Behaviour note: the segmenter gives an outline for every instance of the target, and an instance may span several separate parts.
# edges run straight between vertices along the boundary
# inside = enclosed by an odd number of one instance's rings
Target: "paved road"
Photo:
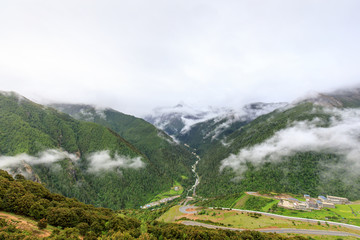
[[[192,211],[187,211],[187,209],[192,209],[196,208],[195,206],[191,205],[184,205],[180,207],[179,210],[181,213],[189,214],[193,214],[197,212],[196,210]]]
[[[321,222],[319,223],[326,224],[340,226],[357,230],[360,230],[360,227],[358,226],[353,225],[349,224],[334,222],[321,220],[304,218],[297,217],[293,217],[275,214],[263,212],[253,211],[249,210],[235,209],[230,209],[233,210],[241,212],[256,213],[258,213],[264,215],[277,217],[286,219],[295,220],[312,223],[316,223]],[[221,208],[225,210],[231,210],[228,208]],[[214,208],[209,208],[212,209]]]
[[[268,233],[272,232],[273,233],[290,233],[303,234],[322,235],[343,236],[352,236],[360,238],[360,235],[345,232],[335,231],[318,230],[304,229],[299,229],[283,228],[280,228],[276,229],[264,229],[254,230],[256,231]],[[244,231],[245,229],[232,228],[228,227],[217,226],[203,223],[191,221],[184,221],[181,223],[185,225],[196,226],[201,226],[207,228],[216,229],[220,229],[238,231]]]

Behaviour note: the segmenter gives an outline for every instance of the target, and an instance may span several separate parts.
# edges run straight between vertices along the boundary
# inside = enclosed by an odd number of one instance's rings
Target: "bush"
[[[83,222],[82,222],[80,223],[75,227],[79,230],[79,231],[82,236],[85,236],[88,231],[89,231],[90,227],[87,223]]]
[[[37,225],[40,230],[43,229],[45,229],[47,226],[47,220],[44,218],[40,220]]]

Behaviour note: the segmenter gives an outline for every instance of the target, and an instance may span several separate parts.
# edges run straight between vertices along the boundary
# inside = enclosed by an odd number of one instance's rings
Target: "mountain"
[[[192,125],[188,131],[180,133],[175,137],[180,141],[186,143],[197,150],[198,154],[202,156],[203,154],[207,152],[209,148],[216,144],[220,143],[226,146],[227,137],[235,131],[253,120],[260,116],[285,107],[289,104],[285,103],[263,103],[259,102],[246,105],[239,111],[229,110],[220,114],[214,118]]]
[[[102,109],[90,105],[78,104],[52,104],[51,106],[64,113],[68,114],[76,119],[97,123],[108,128],[117,133],[124,138],[147,156],[148,159],[158,168],[161,173],[165,173],[178,182],[182,183],[185,186],[189,186],[193,181],[190,167],[195,161],[194,156],[183,146],[178,144],[169,136],[166,133],[144,120],[130,115],[125,114],[109,108]],[[186,176],[186,179],[185,179],[180,176]]]
[[[179,104],[171,108],[156,108],[152,114],[145,116],[145,120],[153,124],[170,135],[176,140],[189,145],[193,148],[197,149],[197,153],[201,155],[207,151],[209,147],[216,143],[222,142],[224,144],[227,136],[237,129],[253,120],[259,116],[266,114],[275,110],[275,109],[282,108],[288,105],[287,103],[263,103],[259,102],[246,105],[238,110],[226,108],[214,108],[210,107],[203,109],[196,109],[183,104]]]
[[[223,142],[215,142],[207,147],[198,166],[198,171],[202,181],[196,192],[203,196],[215,196],[245,191],[286,192],[298,194],[324,195],[325,194],[343,196],[354,200],[359,198],[360,192],[359,158],[360,134],[360,113],[359,90],[350,90],[325,94],[320,94],[261,116],[240,126],[235,126]]]
[[[76,197],[85,202],[113,208],[137,207],[151,200],[158,194],[168,191],[176,184],[180,184],[187,189],[194,181],[190,168],[196,159],[182,144],[190,145],[201,157],[196,170],[201,179],[196,191],[199,196],[208,197],[250,191],[283,192],[298,194],[325,195],[338,195],[354,200],[360,195],[360,121],[360,89],[354,89],[325,94],[319,94],[299,100],[291,104],[281,103],[255,103],[244,106],[241,110],[221,109],[195,110],[180,104],[173,109],[159,110],[159,114],[152,116],[153,121],[165,131],[160,130],[146,121],[111,109],[101,109],[87,105],[77,105],[59,104],[52,106],[66,113],[61,113],[51,107],[42,106],[10,92],[0,94],[0,168],[10,170],[12,174],[21,173],[33,180],[44,183],[51,190],[72,197]],[[171,128],[173,122],[181,123],[178,128],[172,128],[174,135],[171,137],[164,132]]]
[[[344,89],[340,90],[330,93],[322,94],[324,93],[318,93],[311,97],[305,98],[306,99],[301,101],[305,102],[311,102],[317,105],[320,105],[325,107],[352,108],[358,108],[360,105],[360,88],[357,88],[353,89]]]
[[[143,118],[147,121],[151,123],[160,129],[164,130],[168,135],[175,137],[181,134],[183,134],[190,130],[192,126],[200,122],[204,122],[205,121],[227,113],[232,110],[225,108],[218,108],[208,107],[203,109],[199,109],[182,104],[179,104],[173,107],[163,107],[154,109],[152,114],[147,115]]]
[[[145,154],[114,131],[95,123],[76,120],[68,115],[60,112],[52,108],[40,105],[14,93],[0,92],[0,168],[8,170],[14,174],[21,173],[30,178],[36,179],[41,182],[52,191],[57,192],[69,197],[75,197],[84,202],[106,207],[114,208],[137,207],[149,201],[160,192],[168,191],[173,185],[174,181],[180,178],[182,174],[189,178],[188,169],[180,167],[178,172],[168,171],[158,162],[149,159]]]

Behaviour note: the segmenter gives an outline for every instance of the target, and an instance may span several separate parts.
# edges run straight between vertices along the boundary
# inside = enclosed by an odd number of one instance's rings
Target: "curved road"
[[[292,233],[303,234],[322,235],[343,236],[353,236],[359,238],[360,238],[360,235],[345,232],[337,231],[318,230],[306,229],[302,229],[281,228],[277,229],[255,229],[252,231],[256,231],[268,233]],[[212,229],[221,229],[225,230],[242,231],[246,230],[247,229],[242,229],[226,227],[212,225],[193,221],[182,221],[182,224],[192,226],[199,226]]]
[[[196,210],[190,211],[186,211],[189,209],[193,209],[197,208],[193,205],[184,205],[180,207],[179,210],[181,213],[188,214],[193,214],[197,212]]]
[[[292,220],[296,220],[306,222],[312,223],[316,223],[321,222],[319,223],[326,224],[340,226],[353,229],[356,230],[360,230],[360,227],[355,225],[348,224],[336,222],[320,220],[316,219],[310,219],[306,218],[294,217],[287,216],[275,214],[263,212],[248,210],[236,209],[230,209],[236,211],[243,212],[254,213],[258,213],[263,215],[272,216],[276,217],[281,218]],[[221,208],[224,210],[231,210],[228,208]],[[210,207],[209,209],[214,209]]]

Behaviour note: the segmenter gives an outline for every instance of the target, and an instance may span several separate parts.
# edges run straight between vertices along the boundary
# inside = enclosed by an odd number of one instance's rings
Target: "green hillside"
[[[26,239],[30,240],[41,239],[57,240],[68,239],[101,239],[105,240],[116,239],[233,239],[289,239],[289,237],[282,236],[277,234],[248,231],[241,232],[212,229],[206,229],[199,227],[165,223],[154,221],[143,222],[138,219],[104,208],[97,208],[91,205],[82,203],[75,199],[70,199],[58,194],[53,194],[40,184],[24,179],[24,176],[18,175],[14,178],[5,171],[0,170],[0,211],[7,211],[5,212],[0,212],[0,239]],[[39,226],[39,230],[34,229],[36,225]],[[295,239],[305,239],[300,236]]]
[[[186,187],[193,183],[193,179],[190,167],[195,161],[194,156],[183,146],[175,143],[166,133],[158,129],[151,124],[142,119],[116,111],[112,109],[96,109],[95,107],[88,105],[64,104],[53,104],[52,106],[60,111],[68,114],[77,119],[87,121],[94,122],[109,128],[124,138],[146,155],[150,162],[157,166],[158,170],[163,174],[169,175],[175,184],[175,181],[179,182]],[[187,179],[180,177],[185,175]]]
[[[19,154],[26,153],[35,158],[48,149],[55,149],[76,155],[79,159],[75,160],[65,156],[63,160],[50,164],[30,164],[33,175],[37,175],[44,184],[52,191],[57,192],[69,197],[75,197],[84,202],[112,208],[137,207],[149,201],[160,192],[167,191],[172,187],[174,172],[164,170],[157,162],[153,162],[135,147],[117,134],[107,128],[94,123],[79,121],[74,119],[68,115],[32,102],[13,93],[2,93],[0,97],[0,155],[5,156],[15,156]],[[109,152],[108,160],[116,160],[117,155],[126,159],[139,158],[144,165],[142,168],[118,167],[111,169],[105,169],[98,165],[99,170],[90,169],[91,165],[89,160],[92,153],[104,153],[105,149]],[[186,174],[186,169],[180,169],[178,176]],[[18,171],[22,166],[11,166],[13,171]]]
[[[199,173],[201,177],[201,183],[197,191],[198,195],[209,196],[223,195],[245,191],[286,192],[298,194],[302,194],[306,193],[311,195],[326,194],[343,196],[352,199],[358,199],[360,195],[360,178],[345,179],[346,174],[341,168],[333,170],[329,166],[335,166],[342,163],[342,157],[334,153],[329,152],[325,153],[310,151],[299,151],[288,156],[284,156],[277,161],[265,161],[259,165],[248,161],[244,167],[244,171],[240,176],[231,169],[227,167],[220,173],[221,160],[226,158],[231,154],[237,154],[242,149],[248,148],[264,142],[281,130],[285,129],[294,122],[319,120],[319,127],[326,129],[330,123],[332,115],[320,106],[315,106],[310,102],[300,104],[296,105],[284,111],[277,111],[259,117],[253,121],[235,131],[227,137],[227,147],[220,143],[216,143],[210,146],[205,154],[199,164]],[[324,177],[324,173],[331,170],[331,175]]]

